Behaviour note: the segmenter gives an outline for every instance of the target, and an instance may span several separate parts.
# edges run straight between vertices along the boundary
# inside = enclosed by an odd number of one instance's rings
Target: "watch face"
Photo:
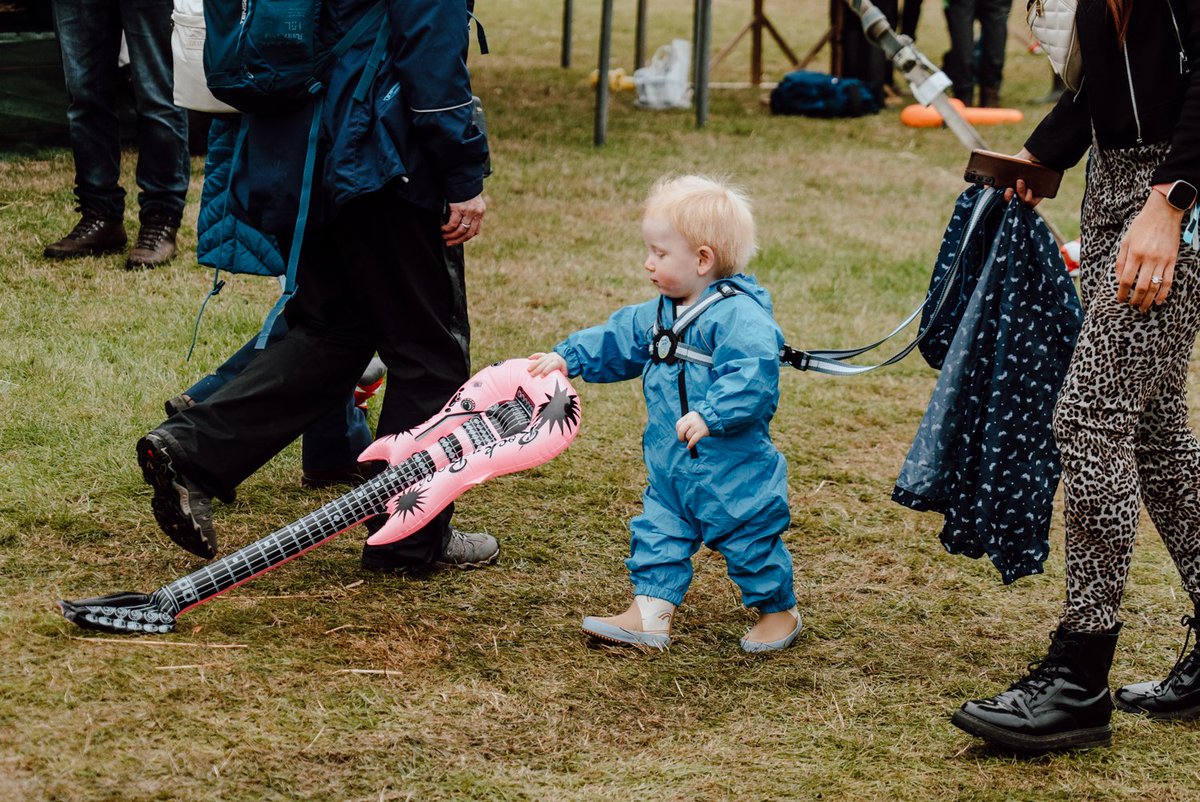
[[[1175,182],[1171,187],[1166,196],[1169,203],[1177,209],[1185,210],[1191,207],[1196,201],[1198,192],[1196,187],[1188,182],[1180,180]]]

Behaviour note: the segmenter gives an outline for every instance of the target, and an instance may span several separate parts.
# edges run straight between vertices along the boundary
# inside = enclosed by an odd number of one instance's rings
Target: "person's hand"
[[[455,246],[466,242],[480,233],[482,224],[482,220],[486,212],[486,205],[481,194],[470,200],[449,204],[449,216],[446,223],[442,225],[441,230],[444,241],[447,246]]]
[[[699,413],[693,411],[686,414],[677,421],[676,429],[679,440],[686,443],[686,448],[692,448],[702,439],[710,434],[710,430],[702,417]]]
[[[536,377],[541,377],[557,370],[565,375],[567,371],[567,365],[565,359],[555,351],[547,353],[534,353],[529,356],[531,363],[527,368],[529,373]]]
[[[1004,194],[1004,199],[1007,204],[1015,195],[1031,207],[1036,207],[1041,201],[1043,197],[1034,195],[1031,189],[1027,187],[1023,179],[1016,180],[1016,188],[1006,188]],[[1037,163],[1039,160],[1031,153],[1027,149],[1023,148],[1014,156],[1017,158]]]
[[[1118,284],[1116,299],[1122,303],[1127,302],[1142,312],[1147,312],[1154,305],[1160,305],[1166,300],[1172,285],[1179,244],[1183,212],[1171,206],[1160,192],[1152,190],[1143,208],[1133,220],[1120,244],[1116,264],[1116,273]]]

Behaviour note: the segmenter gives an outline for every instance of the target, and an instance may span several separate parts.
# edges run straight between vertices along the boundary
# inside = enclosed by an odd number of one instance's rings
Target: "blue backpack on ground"
[[[840,78],[818,72],[799,70],[787,74],[772,91],[770,97],[770,109],[773,114],[799,115],[823,118],[856,117],[879,113],[880,103],[865,82],[855,78]]]

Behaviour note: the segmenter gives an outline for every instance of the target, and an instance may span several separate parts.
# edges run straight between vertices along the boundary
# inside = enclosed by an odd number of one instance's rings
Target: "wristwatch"
[[[1196,186],[1184,180],[1178,180],[1172,183],[1165,183],[1154,185],[1154,189],[1158,191],[1164,195],[1169,204],[1178,210],[1185,211],[1191,208],[1196,202],[1199,193]]]

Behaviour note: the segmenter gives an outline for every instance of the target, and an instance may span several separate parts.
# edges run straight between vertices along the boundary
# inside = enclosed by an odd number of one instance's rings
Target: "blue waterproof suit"
[[[712,367],[681,361],[671,364],[651,361],[649,347],[657,315],[661,326],[669,329],[677,315],[672,300],[663,298],[619,309],[605,324],[577,332],[553,348],[566,360],[569,374],[593,382],[614,382],[641,375],[648,416],[642,444],[649,482],[643,497],[644,511],[631,521],[631,553],[627,562],[636,593],[680,604],[692,578],[691,558],[702,543],[724,555],[729,575],[741,590],[744,604],[766,613],[784,611],[795,605],[791,558],[780,537],[791,521],[787,503],[786,462],[770,439],[769,424],[778,403],[779,354],[784,339],[773,319],[769,294],[751,277],[740,274],[724,280],[742,292],[713,304],[683,333],[682,342],[713,357]],[[675,424],[688,410],[700,413],[712,435],[698,442],[694,457],[676,435]],[[715,283],[704,294],[717,292]]]

